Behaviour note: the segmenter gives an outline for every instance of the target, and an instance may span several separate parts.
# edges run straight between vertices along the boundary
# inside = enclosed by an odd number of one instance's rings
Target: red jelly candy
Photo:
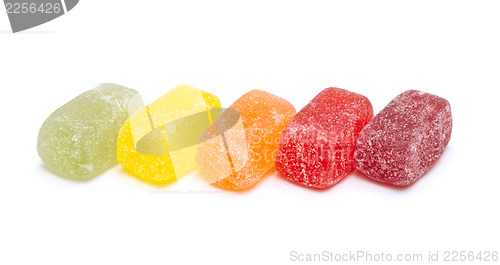
[[[284,175],[287,180],[309,187],[318,188],[327,188],[334,185],[354,170],[353,161],[353,155],[357,138],[361,130],[373,118],[373,109],[369,100],[364,96],[338,88],[327,88],[321,92],[293,118],[284,130],[280,139],[275,164],[277,171]]]
[[[386,106],[362,131],[358,139],[355,153],[354,164],[357,169],[373,180],[398,186],[407,186],[415,182],[431,168],[442,154],[451,137],[452,127],[452,116],[449,101],[434,95],[414,90],[409,90],[399,95]]]

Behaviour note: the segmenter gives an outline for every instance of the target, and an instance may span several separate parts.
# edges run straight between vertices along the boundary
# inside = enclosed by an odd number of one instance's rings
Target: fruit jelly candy
[[[452,127],[452,116],[449,102],[445,99],[431,94],[413,90],[409,90],[399,95],[388,104],[362,131],[358,139],[354,163],[355,167],[368,177],[377,181],[397,186],[407,186],[415,182],[427,172],[436,162],[442,154],[451,137]]]
[[[177,87],[147,106],[141,109],[127,120],[121,128],[116,151],[119,163],[128,171],[141,180],[155,184],[166,184],[195,169],[196,142],[210,124],[211,108],[220,108],[220,102],[217,97],[204,91],[185,85]],[[189,139],[195,137],[194,144],[189,144]]]
[[[247,146],[245,129],[239,112],[230,108],[225,110],[205,132],[200,138],[196,158],[196,164],[200,169],[201,175],[211,184],[222,181],[233,173],[239,171],[245,164],[249,157],[248,146]],[[212,112],[212,117],[217,114]]]
[[[291,103],[275,95],[259,90],[252,90],[238,99],[214,121],[212,129],[212,141],[201,140],[205,143],[199,145],[196,162],[202,176],[212,183],[222,188],[233,190],[240,190],[251,186],[258,182],[263,175],[274,167],[275,153],[282,130],[295,114],[295,109]]]
[[[285,128],[279,141],[279,145],[276,157],[276,169],[289,181],[308,187],[321,189],[333,186],[348,174],[354,170],[353,161],[353,155],[356,141],[360,131],[373,118],[373,109],[369,100],[364,96],[343,89],[331,87],[326,89],[321,92],[297,114]]]
[[[40,129],[38,136],[37,150],[40,157],[48,169],[63,177],[80,180],[92,178],[117,163],[116,152],[117,139],[120,128],[128,117],[144,105],[138,91],[114,84],[102,84],[97,87],[78,96],[52,113],[45,121]]]

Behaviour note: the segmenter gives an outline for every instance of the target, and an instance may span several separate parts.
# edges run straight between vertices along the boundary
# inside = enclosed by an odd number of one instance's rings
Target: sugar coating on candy
[[[410,90],[401,94],[391,101],[362,131],[358,139],[354,164],[356,168],[371,179],[397,186],[407,186],[415,182],[427,172],[436,162],[442,154],[451,137],[452,127],[452,116],[450,104],[446,99],[430,94],[414,90]]]
[[[152,103],[139,110],[124,123],[119,133],[117,149],[117,157],[120,164],[129,172],[141,180],[156,184],[166,184],[195,169],[195,160],[197,140],[210,125],[212,108],[220,109],[220,101],[216,96],[199,89],[185,85],[181,85],[173,89]]]
[[[213,122],[212,140],[201,139],[202,144],[198,145],[198,152],[196,158],[196,164],[200,168],[200,172],[209,182],[226,189],[239,190],[252,186],[260,180],[264,174],[273,169],[278,142],[282,131],[286,125],[296,113],[295,108],[287,101],[275,95],[259,90],[252,90],[237,100]]]
[[[45,165],[52,171],[61,176],[72,179],[88,179],[102,172],[111,166],[117,163],[116,154],[117,137],[121,126],[130,115],[144,105],[138,91],[114,84],[101,84],[96,88],[88,91],[78,96],[52,113],[45,121],[39,131],[37,147],[38,153]]]
[[[201,176],[211,184],[220,182],[242,168],[249,159],[249,153],[246,138],[245,128],[239,112],[234,109],[224,109],[222,114],[217,117],[216,113],[212,113],[212,117],[215,121],[204,133],[200,138],[196,158],[196,165],[200,168]]]
[[[364,96],[338,88],[327,88],[321,92],[297,114],[285,128],[279,141],[279,145],[276,157],[276,168],[287,180],[307,187],[318,188],[327,188],[334,185],[354,170],[353,161],[353,155],[356,141],[360,131],[373,118],[373,109],[369,100]]]

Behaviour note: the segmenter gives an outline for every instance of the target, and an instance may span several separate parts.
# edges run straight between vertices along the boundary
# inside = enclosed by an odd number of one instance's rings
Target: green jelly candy
[[[116,153],[119,130],[128,117],[144,106],[141,96],[137,91],[115,84],[101,84],[96,88],[88,91],[78,96],[52,113],[45,121],[39,131],[37,149],[40,157],[48,169],[61,176],[67,178],[81,180],[92,178],[117,163]]]

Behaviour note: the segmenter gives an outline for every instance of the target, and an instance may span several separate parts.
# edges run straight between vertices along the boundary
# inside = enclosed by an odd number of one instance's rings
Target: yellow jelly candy
[[[220,112],[220,100],[215,96],[207,92],[185,85],[177,87],[147,106],[141,109],[128,119],[122,127],[118,136],[117,156],[118,162],[131,173],[140,179],[155,184],[166,184],[195,169],[196,146],[200,137],[207,128],[211,126],[211,121],[217,117],[212,116]],[[219,111],[212,111],[214,109]]]

